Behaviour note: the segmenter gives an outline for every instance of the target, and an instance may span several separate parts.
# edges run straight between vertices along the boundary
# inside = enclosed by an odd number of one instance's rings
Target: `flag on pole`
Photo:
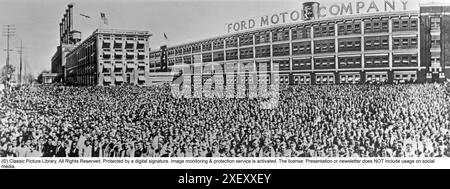
[[[164,33],[164,37],[167,41],[168,39],[168,38],[166,34],[167,33]]]
[[[106,25],[108,25],[108,19],[106,17],[105,13],[100,13],[101,19],[104,23]]]
[[[83,14],[79,14],[82,16],[86,18],[90,18],[90,16]]]

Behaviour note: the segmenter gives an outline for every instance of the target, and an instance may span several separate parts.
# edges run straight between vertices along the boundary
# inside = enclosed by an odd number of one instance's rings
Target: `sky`
[[[52,57],[59,42],[59,25],[68,3],[73,3],[77,12],[91,16],[89,20],[78,15],[74,15],[78,21],[74,29],[81,31],[83,40],[99,27],[100,19],[100,12],[105,13],[108,20],[108,25],[102,25],[101,28],[143,30],[149,31],[153,35],[150,39],[150,48],[156,49],[165,44],[171,46],[227,34],[225,27],[227,23],[246,19],[258,16],[269,15],[282,12],[301,9],[301,4],[304,0],[33,0],[0,0],[0,24],[3,30],[3,25],[14,24],[16,29],[15,36],[11,39],[10,46],[13,50],[17,50],[22,39],[24,47],[24,62],[26,66],[25,71],[36,76],[43,70],[50,70]],[[0,65],[2,68],[6,61],[6,37],[0,36]],[[19,56],[17,52],[10,52],[10,63],[18,68]],[[323,3],[335,3],[335,0],[319,0]],[[450,0],[424,0],[420,2],[441,1],[445,2]],[[169,40],[163,38],[165,32]]]

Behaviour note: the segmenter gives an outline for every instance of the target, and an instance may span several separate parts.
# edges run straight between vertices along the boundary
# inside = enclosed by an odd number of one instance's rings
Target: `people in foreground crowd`
[[[360,85],[306,85],[281,87],[278,105],[273,109],[262,109],[259,102],[263,99],[235,98],[193,98],[187,99],[173,98],[169,85],[161,85],[145,87],[131,86],[109,87],[88,87],[42,86],[24,88],[2,95],[0,102],[0,157],[7,157],[450,157],[450,90],[443,84],[428,84],[374,85],[362,84]]]

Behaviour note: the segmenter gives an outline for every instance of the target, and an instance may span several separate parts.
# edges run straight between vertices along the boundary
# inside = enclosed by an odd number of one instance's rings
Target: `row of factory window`
[[[169,55],[179,55],[219,49],[236,47],[241,46],[246,46],[255,44],[259,44],[282,41],[287,41],[291,38],[292,40],[305,39],[311,38],[311,27],[314,27],[314,38],[321,37],[335,36],[335,24],[330,22],[330,23],[311,26],[298,26],[291,28],[286,28],[268,31],[264,31],[252,34],[245,34],[241,36],[235,36],[224,39],[213,41],[205,42],[196,45],[174,49],[169,49]],[[372,33],[389,32],[389,22],[388,18],[375,18],[373,19],[368,19],[364,20],[364,33]],[[407,30],[416,31],[418,27],[418,18],[401,17],[399,18],[392,19],[392,31],[403,31]],[[338,22],[337,26],[338,35],[361,34],[361,28],[362,24],[361,20]],[[270,33],[272,33],[272,37],[270,37]]]
[[[118,36],[102,35],[100,33],[99,38],[101,40],[112,40],[110,39],[119,41],[126,40],[134,40],[143,41],[147,41],[147,38],[143,37],[134,37]]]
[[[322,53],[332,53],[336,52],[335,47],[335,39],[331,39],[325,40],[314,41],[314,49],[311,48],[311,42],[308,41],[304,42],[296,42],[292,43],[292,52],[290,50],[290,43],[272,45],[272,56],[289,56],[290,54],[294,55],[311,54],[313,50],[315,54]],[[389,50],[389,36],[372,36],[364,38],[364,50]],[[354,38],[338,39],[338,52],[355,51],[361,51],[361,38],[358,37]],[[392,42],[392,49],[408,49],[417,48],[417,36],[410,37],[393,37]],[[238,49],[233,49],[229,50],[226,50],[226,56],[222,55],[225,53],[222,51],[213,52],[219,57],[213,61],[223,61],[225,57],[226,57],[226,60],[234,60],[238,58]],[[270,57],[270,45],[263,46],[259,46],[255,47],[255,58]],[[253,58],[253,47],[239,49],[240,53],[239,59],[244,59]],[[156,51],[155,53],[151,53],[150,58],[154,57],[156,58],[160,53]],[[203,53],[203,55],[209,54],[211,53]],[[206,61],[212,61],[207,58]]]
[[[145,72],[145,67],[141,66],[138,66],[137,69],[134,69],[137,67],[124,67],[103,67],[102,72],[103,73],[112,73],[110,72],[118,73],[122,73],[124,70],[126,74],[127,73],[132,73],[136,70],[137,70],[138,73],[142,73]]]
[[[418,58],[417,54],[393,54],[393,67],[418,66]],[[365,65],[367,67],[385,67],[389,66],[389,54],[380,54],[378,55],[366,55],[364,59]],[[357,68],[361,67],[361,56],[345,56],[341,57],[338,57],[339,68]],[[335,69],[335,56],[330,56],[328,57],[315,58],[314,63],[316,69]],[[311,69],[311,58],[305,58],[301,59],[292,59],[292,70],[307,70]],[[169,58],[168,61],[169,66],[177,64],[182,64],[183,59],[185,64],[192,64],[196,58],[193,56],[186,56],[181,59],[181,57],[173,58]],[[281,60],[283,61],[274,60],[274,65],[279,65],[276,63],[280,63],[280,70],[290,70],[290,65],[289,60]],[[226,54],[228,60],[237,60],[237,51],[233,50]],[[203,62],[212,62],[212,57],[211,52],[207,54],[203,54],[202,58]],[[222,54],[214,54],[214,61],[223,61],[224,57],[222,52]],[[156,61],[157,66],[160,65],[160,61]],[[156,64],[155,63],[151,63],[151,67]],[[270,64],[269,69],[270,71]]]
[[[120,62],[116,62],[113,66],[110,62],[106,62],[106,61],[100,64],[100,65],[102,68],[102,73],[109,72],[112,70],[114,70],[114,72],[122,72],[122,70],[125,70],[128,74],[128,72],[132,72],[136,69],[139,72],[145,72],[145,65],[147,65],[143,63],[139,63],[137,66],[132,62],[130,62],[125,65]]]
[[[127,69],[119,68],[115,67],[114,69],[112,68],[105,68],[105,66],[102,70],[102,73],[113,73],[111,72],[117,73],[121,73],[125,71],[125,73],[134,73],[134,70],[136,69],[130,68],[125,68]],[[145,70],[145,68],[143,67],[138,67],[138,72],[144,72]]]
[[[66,63],[68,68],[75,66],[89,64],[91,64],[97,61],[97,57],[93,54],[89,56],[86,56],[82,57],[78,54],[72,54],[72,55],[68,57]]]
[[[108,86],[114,83],[116,85],[121,85],[127,83],[135,83],[130,74],[123,75],[121,74],[115,74],[114,77],[114,82],[110,74],[104,74],[103,77],[103,84],[104,86]],[[137,80],[137,84],[141,85],[145,84],[146,79],[145,76],[146,75],[138,75]]]
[[[82,65],[84,66],[80,66],[74,69],[69,69],[69,75],[77,75],[75,76],[88,75],[95,74],[97,70],[96,66],[92,65]]]
[[[322,73],[320,74],[316,74],[314,84],[334,84],[338,83],[343,84],[351,84],[360,83],[362,80],[360,73],[339,73],[339,81],[336,81],[335,74],[329,73]],[[282,74],[274,77],[274,81],[280,84],[285,85],[291,84],[295,85],[304,84],[313,84],[312,79],[310,74],[299,74],[288,75]],[[415,71],[395,71],[392,79],[395,81],[402,81],[400,82],[409,81],[413,81],[417,80],[417,76]],[[368,72],[364,74],[365,76],[365,82],[388,82],[388,76],[387,72]],[[261,75],[257,75],[257,83],[270,83],[270,76],[265,77]],[[253,77],[246,75],[242,75],[244,83],[253,83]],[[238,82],[238,77],[231,77],[233,79],[225,81],[229,84],[233,84]]]
[[[67,79],[69,83],[74,83],[84,85],[93,85],[97,84],[97,81],[95,76],[89,75],[85,75],[87,76],[67,76]]]
[[[135,53],[131,52],[126,52],[124,57],[122,52],[115,52],[114,55],[111,55],[111,53],[106,51],[104,51],[103,54],[100,54],[100,58],[105,59],[117,59],[115,60],[122,59],[126,58],[124,59],[130,60],[136,58],[139,60],[142,60],[149,56],[146,56],[143,52],[141,53],[137,53],[137,56],[135,56]]]
[[[114,43],[113,45],[110,43],[103,43],[102,46],[102,48],[107,49],[112,49],[110,48],[119,49],[124,49],[122,48],[129,49],[133,49],[135,48],[135,44],[133,43],[126,43],[125,45],[121,43]],[[145,49],[145,44],[141,43],[139,43],[136,45],[136,49]]]
[[[102,46],[103,49],[112,49],[110,48],[119,49],[124,49],[122,48],[129,49],[134,49],[136,46],[136,49],[145,49],[145,42],[143,41],[138,41],[137,45],[135,42],[136,41],[126,41],[126,43],[122,43],[121,41],[115,41],[112,43],[108,41],[103,41]]]

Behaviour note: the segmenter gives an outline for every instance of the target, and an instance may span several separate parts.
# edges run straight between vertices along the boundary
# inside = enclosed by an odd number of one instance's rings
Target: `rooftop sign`
[[[351,0],[340,3],[334,3],[322,4],[318,2],[306,2],[301,4],[300,9],[277,13],[270,15],[260,16],[226,24],[225,27],[226,33],[231,33],[251,30],[283,24],[294,23],[310,20],[335,17],[340,16],[365,14],[376,13],[419,10],[419,5],[417,0],[371,0],[367,1],[357,0]]]

